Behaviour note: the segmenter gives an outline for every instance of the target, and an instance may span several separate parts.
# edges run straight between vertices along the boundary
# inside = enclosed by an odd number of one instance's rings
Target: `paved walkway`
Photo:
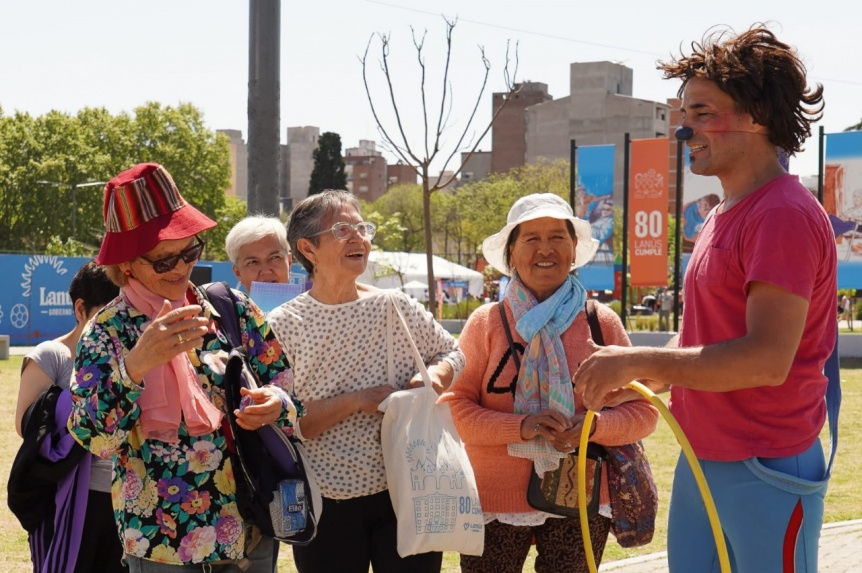
[[[862,571],[862,519],[851,521],[825,524],[821,535],[819,548],[819,572],[838,573],[854,573]],[[602,573],[668,573],[667,558],[666,552],[647,555],[603,564],[598,570]]]

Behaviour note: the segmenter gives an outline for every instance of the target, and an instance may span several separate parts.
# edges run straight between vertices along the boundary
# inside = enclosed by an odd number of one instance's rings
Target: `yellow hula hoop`
[[[627,388],[635,390],[649,400],[651,404],[657,408],[674,433],[690,466],[702,497],[713,533],[722,573],[730,573],[731,569],[727,550],[717,511],[704,475],[688,440],[678,423],[662,401],[649,389],[634,380],[628,384]],[[591,425],[596,412],[587,411],[580,438],[577,466],[579,511],[580,521],[585,552],[590,572],[597,573],[597,569],[591,543],[586,498],[586,455]]]

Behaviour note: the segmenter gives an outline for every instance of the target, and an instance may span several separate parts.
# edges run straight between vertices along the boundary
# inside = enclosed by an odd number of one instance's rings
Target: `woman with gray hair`
[[[328,191],[306,198],[295,207],[288,225],[288,239],[294,254],[313,279],[311,289],[270,312],[267,317],[292,367],[295,392],[306,400],[307,414],[296,434],[304,443],[324,501],[316,539],[306,547],[292,546],[296,565],[301,573],[333,571],[367,573],[370,564],[375,572],[439,572],[443,555],[438,552],[399,557],[396,547],[397,522],[387,488],[380,437],[382,417],[377,405],[393,391],[423,385],[402,327],[391,332],[397,342],[392,353],[387,353],[388,313],[394,303],[401,310],[438,393],[446,389],[464,365],[464,357],[453,339],[420,304],[399,291],[382,290],[356,282],[366,267],[376,226],[362,220],[357,200],[346,191]]]
[[[248,294],[253,282],[287,283],[289,278],[290,254],[285,226],[279,218],[261,215],[245,217],[231,229],[226,238],[225,248],[228,256],[233,265],[233,272]]]
[[[459,338],[468,363],[461,377],[440,399],[449,404],[456,427],[466,447],[477,481],[485,523],[484,553],[480,556],[461,555],[462,573],[520,573],[532,543],[536,545],[535,571],[588,572],[580,518],[559,516],[534,509],[526,499],[532,473],[540,475],[559,466],[561,459],[574,451],[581,437],[586,412],[579,394],[575,393],[572,378],[580,363],[596,350],[586,312],[587,291],[571,272],[591,261],[599,247],[588,222],[576,216],[564,199],[549,192],[522,196],[509,210],[506,226],[483,241],[483,254],[490,265],[511,277],[501,302],[482,306],[470,315]],[[645,400],[636,400],[603,410],[594,417],[588,430],[591,442],[606,446],[619,446],[640,440],[654,431],[659,412]],[[588,520],[593,555],[599,564],[611,529],[611,495],[607,481],[607,470],[603,470],[599,512]],[[621,346],[631,345],[619,316],[607,306],[596,304],[594,309],[605,343]]]

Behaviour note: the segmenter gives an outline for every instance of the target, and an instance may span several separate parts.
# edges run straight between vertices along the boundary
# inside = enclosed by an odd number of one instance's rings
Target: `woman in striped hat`
[[[145,162],[119,174],[105,187],[104,212],[106,230],[97,261],[106,266],[111,279],[122,288],[119,298],[99,312],[83,334],[76,358],[72,390],[74,405],[68,426],[77,440],[94,454],[114,460],[112,498],[118,529],[131,572],[168,572],[199,563],[214,571],[272,572],[274,540],[263,536],[243,519],[238,508],[223,383],[226,359],[231,347],[211,306],[190,281],[191,271],[205,248],[199,234],[217,224],[184,200],[164,166]],[[251,429],[273,422],[283,425],[289,434],[303,408],[294,400],[285,357],[261,312],[244,294],[236,292],[239,321],[250,361],[264,386],[249,393],[254,404],[236,413],[240,427]]]

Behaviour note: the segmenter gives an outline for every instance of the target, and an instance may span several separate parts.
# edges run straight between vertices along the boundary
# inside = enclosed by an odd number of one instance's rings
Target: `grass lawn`
[[[848,445],[862,442],[862,426],[857,422],[862,416],[862,360],[850,359],[842,362],[842,381],[843,399],[839,433],[842,446],[838,452],[826,502],[825,521],[832,522],[862,518],[862,490],[856,482],[862,468],[862,461]],[[8,509],[6,502],[6,485],[9,469],[20,442],[14,428],[14,413],[17,396],[21,356],[14,356],[0,363],[0,396],[7,397],[0,402],[0,506],[0,571],[7,573],[31,572],[26,534]],[[649,546],[635,549],[622,549],[611,539],[605,554],[604,562],[665,550],[668,501],[673,470],[679,450],[672,433],[665,423],[660,422],[658,429],[645,443],[660,494],[660,507],[655,538]],[[291,563],[289,547],[282,545],[279,572],[294,573],[295,569]],[[458,554],[448,552],[444,557],[443,572],[450,573],[459,571]],[[533,572],[532,555],[524,571]],[[828,451],[828,433],[824,431],[824,449]]]

